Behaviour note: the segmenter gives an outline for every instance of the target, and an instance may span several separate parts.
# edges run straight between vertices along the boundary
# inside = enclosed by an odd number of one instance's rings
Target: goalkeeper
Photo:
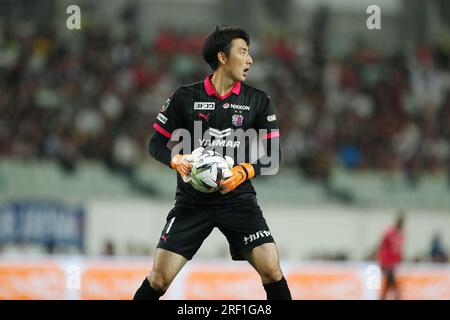
[[[149,143],[149,152],[153,157],[177,172],[177,185],[175,206],[169,213],[154,256],[153,267],[151,271],[135,294],[134,299],[158,299],[163,295],[186,262],[191,259],[214,228],[218,227],[228,240],[232,260],[247,260],[259,274],[268,299],[291,300],[291,294],[280,267],[278,250],[256,199],[256,193],[250,181],[269,167],[278,169],[280,156],[279,147],[272,152],[272,146],[279,146],[279,130],[274,109],[270,98],[262,91],[244,84],[253,61],[249,53],[250,38],[244,29],[223,26],[216,28],[206,39],[203,49],[203,58],[211,66],[213,73],[200,82],[180,87],[174,92],[161,109],[153,126],[155,132]],[[226,139],[227,154],[235,154],[240,144],[245,146],[245,160],[240,162],[233,159],[236,164],[231,170],[231,176],[221,182],[220,192],[206,193],[200,192],[187,183],[195,156],[190,153],[173,155],[167,145],[175,129],[184,129],[190,131],[192,149],[200,142],[194,140],[194,126],[201,122],[203,135],[207,129],[211,137],[200,139],[201,147],[214,146],[218,139]],[[269,140],[265,151],[267,158],[276,160],[265,165],[258,161],[251,163],[249,147],[244,141],[236,142],[232,136],[232,130],[246,130],[253,129],[258,131],[264,129],[265,133],[259,138]]]

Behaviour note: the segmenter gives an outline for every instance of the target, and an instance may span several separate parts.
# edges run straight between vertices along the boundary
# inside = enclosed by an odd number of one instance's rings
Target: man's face
[[[235,81],[245,81],[246,78],[251,65],[253,61],[249,53],[249,48],[246,43],[243,39],[233,39],[229,55],[225,64],[224,65],[224,69],[230,78]]]

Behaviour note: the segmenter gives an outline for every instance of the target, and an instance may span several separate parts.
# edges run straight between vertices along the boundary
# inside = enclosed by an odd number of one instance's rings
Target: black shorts
[[[216,226],[224,234],[228,241],[230,249],[231,256],[233,260],[245,260],[244,256],[254,248],[262,244],[274,241],[260,208],[256,202],[249,205],[236,205],[216,208],[181,205],[176,205],[169,213],[157,247],[182,255],[190,261],[202,244]]]

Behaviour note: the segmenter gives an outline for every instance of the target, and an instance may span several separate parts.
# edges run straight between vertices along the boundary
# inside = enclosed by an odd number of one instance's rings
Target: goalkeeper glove
[[[171,168],[176,170],[180,175],[184,182],[189,182],[190,178],[190,175],[193,164],[192,164],[195,160],[197,158],[201,155],[204,149],[203,147],[199,147],[192,152],[192,154],[183,154],[185,155],[178,154],[173,157],[170,164]]]
[[[188,182],[189,180],[190,174],[192,167],[192,155],[188,154],[185,155],[177,154],[172,159],[170,164],[171,168],[176,170],[180,175],[184,182]]]
[[[221,187],[220,191],[223,195],[233,190],[245,181],[254,177],[255,175],[255,171],[253,167],[250,163],[241,163],[236,166],[230,169],[231,176],[225,180],[221,182]]]

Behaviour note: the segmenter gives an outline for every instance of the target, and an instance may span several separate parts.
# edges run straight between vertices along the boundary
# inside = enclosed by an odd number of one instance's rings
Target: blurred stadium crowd
[[[165,30],[152,39],[143,43],[133,33],[120,40],[112,39],[107,29],[84,30],[69,40],[58,38],[53,28],[26,28],[4,24],[0,39],[0,157],[12,159],[55,159],[68,172],[73,172],[81,159],[101,160],[109,169],[128,172],[146,158],[147,142],[152,131],[151,126],[162,104],[177,86],[203,79],[210,71],[201,58],[201,49],[205,34],[182,33]],[[276,106],[282,133],[285,164],[299,167],[306,176],[326,179],[335,163],[349,169],[361,169],[403,171],[413,186],[422,173],[446,173],[450,177],[450,73],[449,66],[450,51],[441,47],[418,46],[414,52],[386,55],[362,43],[356,43],[344,56],[328,57],[323,48],[305,39],[264,35],[252,35],[251,53],[255,62],[250,73],[249,83],[264,90],[271,95]]]

